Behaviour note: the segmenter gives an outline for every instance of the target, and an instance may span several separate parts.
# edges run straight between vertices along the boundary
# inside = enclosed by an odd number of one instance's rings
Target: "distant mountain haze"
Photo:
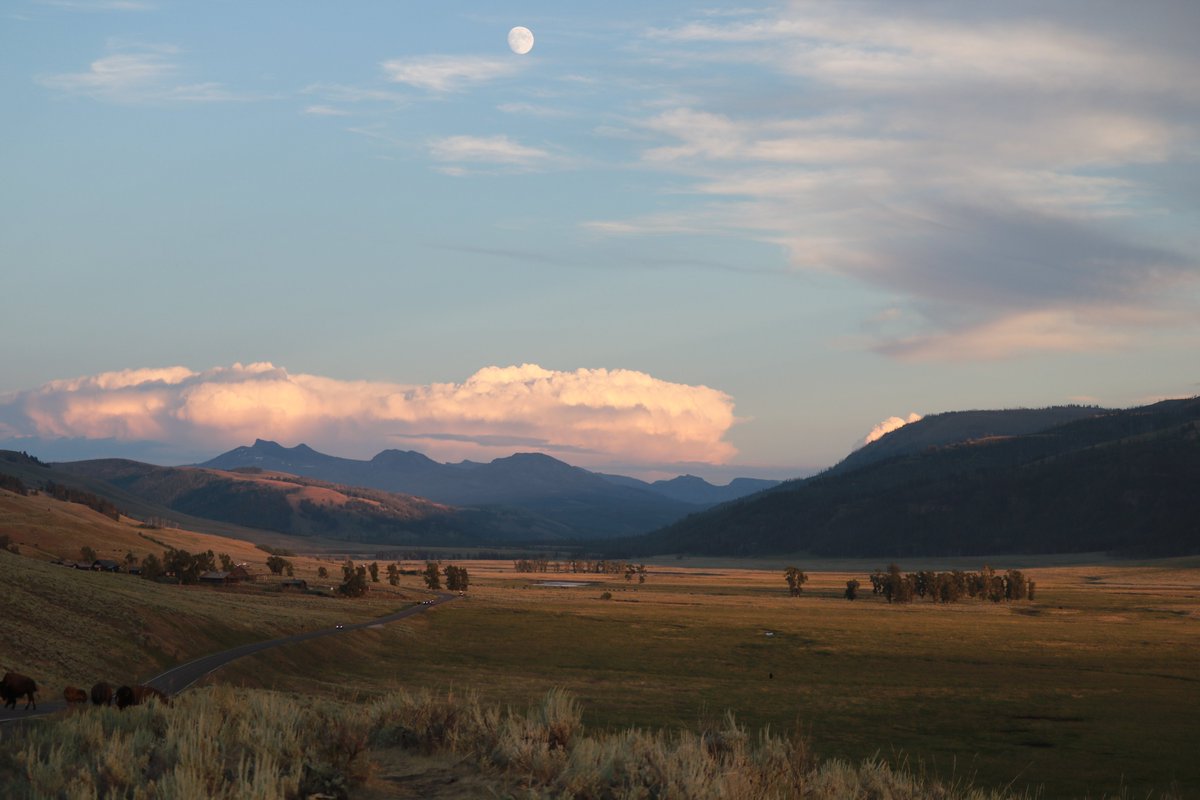
[[[312,477],[331,482],[404,493],[455,506],[501,506],[533,512],[567,527],[578,537],[601,537],[642,533],[674,521],[690,513],[773,486],[775,481],[738,479],[723,488],[692,477],[649,483],[632,478],[594,473],[540,453],[520,453],[486,463],[466,462],[445,465],[414,451],[384,450],[367,461],[324,455],[303,444],[289,448],[259,438],[252,446],[238,447],[199,466],[221,469],[254,467]]]

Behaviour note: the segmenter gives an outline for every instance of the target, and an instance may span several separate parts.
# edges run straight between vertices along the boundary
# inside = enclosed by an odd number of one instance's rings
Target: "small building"
[[[113,572],[120,572],[120,562],[108,559],[98,559],[92,562],[91,569],[96,571]]]
[[[228,574],[228,579],[230,582],[253,581],[257,578],[255,574],[249,572],[246,564],[242,563],[235,566]]]
[[[308,586],[306,580],[294,578],[287,578],[280,583],[282,589],[293,589],[304,592],[308,590]]]
[[[201,584],[210,585],[226,585],[229,581],[229,572],[217,570],[213,570],[201,574],[198,579]]]

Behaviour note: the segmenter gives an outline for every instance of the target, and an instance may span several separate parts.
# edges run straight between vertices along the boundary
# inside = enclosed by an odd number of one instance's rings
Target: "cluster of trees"
[[[204,552],[193,554],[185,550],[170,548],[163,553],[161,558],[151,553],[145,556],[141,561],[141,577],[154,580],[164,577],[173,577],[183,584],[197,584],[201,575],[217,568],[217,557],[211,549]],[[222,562],[230,558],[227,554],[221,553]],[[131,554],[127,554],[125,562],[130,563]]]
[[[626,580],[632,580],[633,575],[638,575],[640,583],[645,583],[646,565],[617,560],[597,560],[575,559],[561,561],[538,558],[524,558],[513,560],[514,571],[523,572],[545,573],[549,572],[564,573],[610,574],[616,575],[625,574]]]
[[[60,501],[77,503],[82,504],[115,520],[119,520],[121,511],[110,501],[92,493],[48,481],[42,491]]]
[[[453,565],[447,565],[441,570],[437,562],[428,561],[421,575],[427,586],[431,590],[438,590],[442,588],[441,578],[444,573],[446,581],[446,588],[452,591],[466,591],[469,585],[469,576],[466,568]]]
[[[369,584],[367,578],[368,570],[366,566],[354,564],[353,560],[347,559],[342,566],[343,576],[343,582],[337,589],[338,593],[347,597],[361,597],[369,591]]]
[[[0,489],[4,489],[25,497],[28,493],[28,489],[22,481],[18,477],[7,474],[0,474]]]
[[[950,571],[945,572],[923,571],[903,574],[897,565],[891,564],[886,571],[878,571],[870,576],[874,594],[885,596],[888,602],[911,602],[918,597],[944,603],[955,602],[967,597],[995,602],[1034,599],[1036,583],[1026,578],[1021,571],[1009,569],[1003,575],[986,565],[978,572]]]

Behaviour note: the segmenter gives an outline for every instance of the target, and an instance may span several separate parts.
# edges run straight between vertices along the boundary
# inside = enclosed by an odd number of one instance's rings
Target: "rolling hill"
[[[898,455],[836,469],[695,515],[648,535],[613,543],[613,553],[643,555],[674,552],[732,555],[803,553],[825,556],[914,556],[1107,551],[1127,555],[1182,555],[1200,551],[1200,397],[1125,410],[1094,413],[1035,432],[1006,436],[994,435],[930,447],[901,447]],[[904,427],[879,442],[907,431]]]
[[[459,509],[412,496],[338,484],[256,468],[233,471],[185,467],[162,467],[117,459],[54,464],[57,473],[86,480],[91,487],[111,486],[151,507],[169,509],[169,512],[287,534],[387,545],[447,545],[512,542],[552,541],[564,538],[568,531],[562,526],[532,514],[485,509]]]
[[[466,461],[455,464],[442,464],[414,451],[384,450],[368,461],[342,458],[323,454],[303,444],[288,448],[271,441],[258,440],[251,446],[236,448],[199,466],[226,470],[253,467],[311,477],[340,484],[366,487],[407,494],[454,506],[499,507],[530,512],[567,527],[575,538],[639,534],[678,520],[688,513],[765,488],[776,482],[739,479],[722,488],[691,476],[652,484],[630,478],[597,474],[539,453],[521,453],[484,463]]]

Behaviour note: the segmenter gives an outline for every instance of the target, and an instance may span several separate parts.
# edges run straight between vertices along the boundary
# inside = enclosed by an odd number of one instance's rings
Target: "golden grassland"
[[[731,710],[749,727],[803,733],[820,756],[860,761],[879,754],[891,764],[915,763],[941,776],[966,778],[984,786],[1042,787],[1048,796],[1094,796],[1126,790],[1140,795],[1182,787],[1200,793],[1200,766],[1194,758],[1200,691],[1200,572],[1189,561],[1137,567],[1113,564],[1027,569],[1038,585],[1035,602],[889,605],[870,594],[866,571],[813,573],[801,598],[788,598],[781,570],[653,568],[645,586],[592,576],[517,574],[503,562],[467,562],[474,583],[467,599],[393,626],[262,654],[225,668],[213,680],[332,696],[368,696],[404,687],[472,687],[490,702],[524,704],[559,686],[580,699],[585,723],[600,730],[702,728]],[[840,596],[849,577],[867,585],[866,597],[851,603]],[[595,581],[581,588],[543,588],[538,582],[563,578]]]
[[[4,624],[0,626],[0,670],[12,670],[34,677],[42,688],[42,698],[60,696],[64,685],[90,687],[95,681],[128,682],[143,680],[175,664],[236,645],[384,615],[427,596],[410,578],[408,587],[393,588],[383,583],[363,601],[344,602],[328,597],[280,590],[281,577],[269,575],[265,563],[268,554],[245,541],[175,529],[146,530],[130,520],[114,521],[79,504],[59,502],[40,495],[22,497],[0,490],[0,533],[9,535],[21,555],[0,551],[0,585],[3,589]],[[129,575],[77,570],[49,563],[51,558],[78,558],[80,547],[91,546],[100,556],[120,560],[131,550],[138,556],[163,552],[164,545],[187,550],[225,552],[263,575],[256,582],[227,587],[163,585]],[[316,584],[319,565],[340,577],[338,562],[293,556],[297,576]],[[325,589],[337,583],[331,579],[320,584]]]
[[[883,562],[794,562],[812,577],[801,598],[788,597],[780,562],[722,563],[689,559],[652,564],[645,586],[618,576],[516,573],[511,562],[465,561],[473,581],[467,597],[398,623],[271,650],[213,672],[209,684],[276,690],[300,705],[341,707],[380,701],[400,690],[476,691],[484,707],[535,707],[552,691],[566,690],[578,701],[582,724],[597,737],[621,737],[633,726],[651,737],[722,729],[727,710],[752,732],[763,728],[809,744],[821,763],[881,763],[901,776],[913,771],[946,782],[1065,796],[1187,796],[1200,794],[1200,766],[1194,757],[1200,692],[1200,559],[1129,563],[991,562],[998,569],[1019,565],[1038,583],[1035,602],[889,605],[870,594],[867,574]],[[0,530],[18,543],[24,558],[0,552],[0,579],[9,613],[0,631],[0,666],[35,676],[49,695],[97,680],[140,680],[183,660],[253,640],[382,615],[426,595],[415,576],[405,576],[397,589],[377,582],[364,600],[281,593],[276,578],[237,588],[164,586],[129,576],[73,571],[47,563],[86,544],[103,553],[160,551],[145,535],[189,550],[212,549],[262,566],[267,555],[246,542],[173,530],[147,531],[47,498],[16,498],[0,491]],[[391,772],[468,780],[454,751],[430,750],[419,765],[374,739],[368,760]],[[336,560],[297,556],[297,576],[313,582],[320,565],[340,576]],[[850,577],[864,583],[862,599],[846,602],[841,592]],[[587,581],[582,588],[551,588],[539,583],[558,579]],[[481,793],[496,790],[491,778],[479,778]]]
[[[574,698],[554,690],[524,712],[483,704],[475,696],[398,691],[366,703],[301,700],[272,692],[219,688],[191,691],[168,707],[155,702],[125,710],[81,708],[58,720],[10,735],[0,753],[0,775],[7,797],[33,800],[43,798],[262,798],[481,798],[574,798],[581,800],[661,798],[764,800],[868,798],[974,800],[1011,797],[1012,793],[985,791],[891,767],[876,757],[857,764],[812,760],[803,741],[764,732],[754,737],[728,716],[721,724],[698,732],[587,732]]]

